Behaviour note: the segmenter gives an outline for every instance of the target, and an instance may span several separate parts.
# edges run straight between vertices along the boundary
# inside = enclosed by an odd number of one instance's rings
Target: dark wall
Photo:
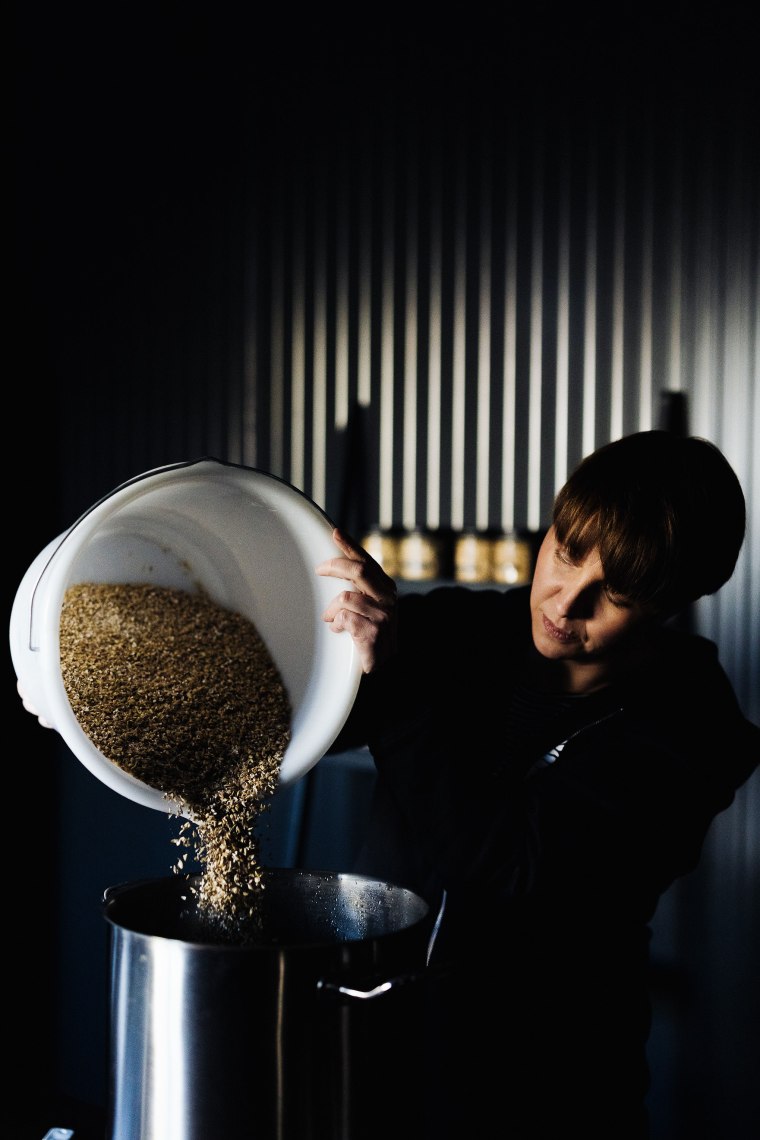
[[[529,17],[502,8],[480,29],[377,26],[356,35],[348,19],[326,26],[315,12],[295,33],[290,19],[270,17],[266,30],[225,8],[195,12],[186,5],[70,6],[16,4],[15,258],[10,321],[13,367],[7,371],[6,438],[10,524],[6,542],[7,612],[24,571],[44,545],[120,482],[152,467],[204,454],[225,456],[226,438],[219,377],[237,373],[244,332],[243,259],[219,260],[234,234],[245,235],[251,195],[261,209],[278,205],[261,199],[270,163],[281,162],[283,149],[329,145],[330,107],[348,100],[377,109],[378,119],[412,104],[421,115],[460,91],[498,89],[501,98],[573,105],[654,90],[665,101],[687,89],[697,97],[705,75],[730,64],[739,71],[751,37],[739,18],[726,13],[720,27],[685,6],[663,27],[661,11],[630,7],[608,30],[605,12],[568,15],[563,8],[540,4]],[[6,660],[4,697],[8,730],[6,804],[9,947],[21,986],[9,1038],[34,1093],[20,1098],[18,1135],[40,1140],[32,1103],[48,1096],[102,1104],[105,1086],[106,960],[100,900],[110,884],[166,872],[171,862],[167,819],[116,797],[76,762],[54,733],[45,732],[20,705],[10,659]],[[282,847],[271,860],[295,857],[283,824]],[[320,843],[312,837],[307,857],[320,859]],[[268,442],[262,433],[259,453],[265,466]]]

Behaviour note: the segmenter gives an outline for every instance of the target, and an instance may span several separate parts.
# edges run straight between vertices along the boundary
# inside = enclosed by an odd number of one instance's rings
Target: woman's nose
[[[561,591],[556,601],[558,617],[582,616],[583,611],[590,608],[592,591],[587,583],[580,583],[572,586],[566,585]]]
[[[570,607],[572,604],[572,591],[564,587],[557,595],[556,601],[557,609],[557,616],[563,618],[570,612]]]

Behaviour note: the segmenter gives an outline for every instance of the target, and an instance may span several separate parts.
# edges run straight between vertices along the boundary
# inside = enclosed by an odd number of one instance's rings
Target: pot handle
[[[127,890],[149,886],[157,880],[148,877],[137,880],[122,882],[105,888],[102,901],[105,905]]]
[[[433,967],[429,966],[419,971],[408,972],[375,984],[366,989],[362,989],[357,986],[349,986],[320,979],[316,982],[317,990],[332,996],[348,998],[352,1000],[373,1000],[383,996],[405,985],[435,976],[439,976],[448,972],[448,968],[443,965]]]

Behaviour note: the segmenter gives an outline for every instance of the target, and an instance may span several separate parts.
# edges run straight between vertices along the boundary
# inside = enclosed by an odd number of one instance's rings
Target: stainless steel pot
[[[263,898],[262,931],[255,943],[236,945],[214,941],[196,915],[186,880],[176,877],[140,881],[107,889],[102,907],[110,928],[110,1031],[108,1140],[353,1140],[399,1134],[400,1118],[415,1127],[409,1116],[409,1096],[414,1104],[422,1041],[422,986],[416,984],[423,976],[429,925],[428,905],[411,891],[382,881],[342,873],[269,869]]]

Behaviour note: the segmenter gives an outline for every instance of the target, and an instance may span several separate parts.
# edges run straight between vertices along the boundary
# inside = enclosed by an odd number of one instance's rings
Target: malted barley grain
[[[202,866],[197,893],[197,907],[219,935],[234,940],[250,938],[256,930],[257,906],[264,883],[256,829],[277,788],[280,766],[290,739],[292,710],[286,688],[265,643],[252,622],[199,594],[147,584],[82,583],[67,588],[60,619],[61,671],[68,698],[82,728],[105,757],[146,784],[161,791],[193,820],[184,820],[176,843],[181,849],[174,871],[183,873],[191,849]]]

